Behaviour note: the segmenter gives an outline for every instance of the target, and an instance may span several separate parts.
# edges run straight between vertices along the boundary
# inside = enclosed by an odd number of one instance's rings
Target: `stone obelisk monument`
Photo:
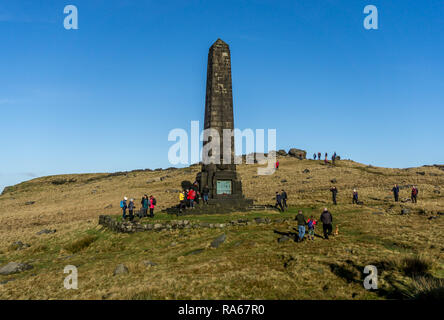
[[[242,193],[242,186],[241,181],[236,171],[236,166],[234,162],[234,137],[230,136],[231,144],[224,146],[223,140],[224,134],[224,129],[234,130],[234,124],[230,50],[228,45],[219,38],[210,48],[208,56],[207,77],[205,110],[204,129],[211,129],[217,131],[220,139],[220,154],[213,155],[214,158],[219,158],[219,161],[214,161],[211,164],[204,160],[205,156],[203,151],[203,160],[202,169],[197,178],[201,193],[207,185],[210,191],[209,198],[209,203],[238,208],[245,207],[252,204],[252,200],[245,199]],[[205,150],[205,145],[214,138],[210,136],[210,140],[203,143]],[[226,154],[224,160],[224,150]]]

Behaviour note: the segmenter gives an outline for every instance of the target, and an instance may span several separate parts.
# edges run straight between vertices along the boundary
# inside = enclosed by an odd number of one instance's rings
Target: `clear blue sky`
[[[170,166],[167,155],[172,142],[167,141],[169,131],[174,128],[189,129],[191,120],[203,120],[208,47],[219,37],[231,47],[235,124],[236,128],[277,128],[277,148],[305,148],[311,156],[316,151],[336,152],[343,157],[378,166],[407,167],[444,162],[444,108],[444,4],[443,0],[363,1],[328,0],[280,1],[156,1],[62,0],[42,1],[4,0],[0,4],[0,107],[2,119],[0,129],[0,188],[37,176],[66,173],[103,172]],[[65,30],[63,7],[69,4],[77,5],[79,12],[79,30]],[[363,8],[369,4],[376,5],[379,11],[379,30],[365,30]]]

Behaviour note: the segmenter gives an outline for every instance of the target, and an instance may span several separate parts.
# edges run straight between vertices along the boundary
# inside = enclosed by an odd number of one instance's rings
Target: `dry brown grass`
[[[156,211],[177,203],[178,194],[165,191],[180,188],[180,181],[194,179],[200,167],[162,171],[139,171],[119,175],[99,174],[69,175],[39,178],[14,187],[12,191],[0,196],[0,265],[12,261],[30,262],[35,269],[13,276],[15,280],[0,286],[0,298],[13,299],[274,299],[363,299],[402,298],[401,288],[413,283],[412,273],[406,273],[404,268],[390,266],[390,261],[415,261],[417,256],[427,263],[426,273],[436,278],[444,278],[443,263],[443,217],[427,219],[444,210],[444,171],[430,167],[403,169],[391,169],[371,167],[350,161],[341,161],[335,166],[329,166],[317,161],[282,158],[280,168],[273,176],[257,176],[257,166],[239,166],[245,194],[257,203],[273,203],[274,192],[283,188],[288,192],[290,205],[294,213],[301,207],[305,214],[318,217],[322,207],[328,206],[334,215],[340,234],[328,241],[318,238],[313,242],[277,244],[275,231],[294,233],[294,222],[277,225],[256,225],[226,229],[227,241],[218,249],[209,249],[208,245],[221,231],[209,229],[131,234],[115,234],[97,227],[98,214],[120,214],[119,201],[124,195],[138,199],[146,193],[155,195],[159,205]],[[393,203],[390,191],[394,183],[404,186],[416,184],[420,191],[418,204]],[[362,269],[370,263],[380,267],[380,290],[375,292],[364,290]],[[79,268],[79,290],[66,290],[63,286],[63,267],[69,263]],[[332,208],[329,189],[333,178],[337,179],[339,205]],[[114,267],[120,263],[126,264],[131,272],[127,275],[113,276]],[[32,246],[24,250],[8,251],[11,243],[19,240]],[[363,206],[352,206],[351,191],[354,187],[358,189]],[[56,234],[36,235],[43,228],[57,229]],[[401,199],[409,197],[410,188],[403,188],[401,192]],[[202,253],[194,255],[185,254],[200,247],[205,249]],[[143,263],[144,259],[156,262],[158,266],[146,267]],[[401,208],[411,208],[411,214],[400,216]],[[162,181],[147,183],[150,178],[167,177]],[[34,205],[24,205],[28,201],[35,201]],[[103,209],[111,203],[112,209]],[[0,281],[11,276],[1,276]]]

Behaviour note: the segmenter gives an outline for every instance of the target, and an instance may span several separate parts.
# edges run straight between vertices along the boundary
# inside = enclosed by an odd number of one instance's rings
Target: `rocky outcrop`
[[[306,154],[308,153],[304,150],[293,148],[292,148],[288,151],[288,155],[292,156],[293,157],[298,158],[300,160],[306,159]]]

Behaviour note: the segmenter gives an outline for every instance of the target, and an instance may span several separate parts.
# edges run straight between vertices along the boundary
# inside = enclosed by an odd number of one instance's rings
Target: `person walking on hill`
[[[313,154],[313,159],[316,160],[316,153]]]
[[[323,227],[323,232],[325,240],[330,238],[327,236],[331,235],[333,229],[332,226],[333,218],[331,214],[326,207],[324,210],[321,215],[320,218],[321,223],[322,221]]]
[[[279,162],[280,161],[276,160],[275,167],[277,169],[279,169]]]
[[[304,241],[303,240],[305,233],[305,228],[306,222],[305,217],[302,212],[303,211],[299,211],[295,218],[298,224],[298,242]]]
[[[332,156],[332,160],[333,166],[335,164],[336,156],[336,152],[334,152],[334,154]]]
[[[276,192],[276,203],[275,207],[280,209],[281,212],[285,211],[284,210],[282,204],[282,198],[280,194],[278,193],[280,192]]]
[[[321,161],[321,152],[318,152],[318,160]]]
[[[394,195],[395,202],[398,202],[399,198],[399,187],[396,183],[392,189],[392,191]]]
[[[314,240],[315,230],[315,229],[317,222],[313,217],[312,215],[307,221],[308,229],[308,239]]]
[[[416,186],[413,186],[411,192],[411,199],[412,203],[417,203],[418,188],[417,190]]]
[[[134,216],[133,212],[135,207],[134,203],[134,199],[130,199],[130,201],[128,205],[129,216],[129,220],[133,222]]]
[[[325,159],[324,161],[327,165],[328,161],[328,154],[326,151],[325,155]]]
[[[153,218],[154,218],[154,210],[156,203],[156,199],[151,195],[150,194],[149,203],[150,217]]]
[[[281,197],[284,210],[286,208],[288,208],[287,203],[287,194],[282,188],[281,193]]]
[[[333,204],[336,205],[337,205],[337,198],[338,188],[337,190],[336,186],[334,186],[330,188],[331,194],[332,192],[332,196]]]
[[[122,201],[121,199],[120,206],[122,210],[122,214],[124,215],[122,215],[123,219],[126,219],[126,211],[128,207],[127,206],[127,200],[128,200],[126,196],[123,199]]]
[[[353,196],[352,203],[355,204],[355,203],[358,204],[358,193],[356,189],[354,189],[353,192]]]

